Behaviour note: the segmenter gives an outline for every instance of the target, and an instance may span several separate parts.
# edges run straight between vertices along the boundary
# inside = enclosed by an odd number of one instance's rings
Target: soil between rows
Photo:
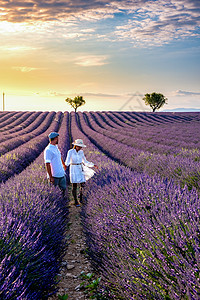
[[[86,244],[82,226],[81,223],[81,219],[80,215],[81,207],[76,207],[72,198],[71,192],[71,188],[69,185],[68,189],[69,209],[69,224],[68,228],[66,232],[66,237],[69,243],[67,247],[66,253],[63,260],[61,269],[59,274],[60,278],[60,281],[58,285],[58,290],[57,294],[53,296],[48,298],[48,300],[57,300],[59,299],[58,295],[62,296],[68,294],[68,300],[87,300],[90,298],[85,294],[84,290],[80,289],[80,285],[83,281],[80,277],[81,272],[83,271],[87,274],[88,273],[92,273],[92,268],[89,259],[86,255],[84,250],[86,250]]]

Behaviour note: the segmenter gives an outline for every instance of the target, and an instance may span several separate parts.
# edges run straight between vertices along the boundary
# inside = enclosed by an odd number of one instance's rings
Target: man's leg
[[[66,177],[64,176],[60,178],[59,181],[59,186],[62,192],[63,196],[64,197],[65,197],[66,187]]]
[[[60,190],[61,189],[63,196],[64,197],[65,197],[66,187],[66,180],[65,176],[61,177],[54,177],[54,184],[55,188],[57,186],[59,186]]]
[[[59,185],[59,178],[57,177],[53,177],[54,179],[54,183],[53,184],[55,187]]]

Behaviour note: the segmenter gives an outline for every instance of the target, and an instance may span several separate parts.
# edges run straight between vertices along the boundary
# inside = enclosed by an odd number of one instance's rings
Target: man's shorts
[[[62,190],[66,190],[66,177],[64,176],[62,177],[53,177],[54,179],[54,186],[60,186],[58,187]]]

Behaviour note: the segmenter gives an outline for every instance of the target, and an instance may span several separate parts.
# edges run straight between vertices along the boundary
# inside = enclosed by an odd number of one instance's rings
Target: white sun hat
[[[75,146],[85,147],[87,146],[83,144],[83,140],[81,139],[76,139],[72,144]]]

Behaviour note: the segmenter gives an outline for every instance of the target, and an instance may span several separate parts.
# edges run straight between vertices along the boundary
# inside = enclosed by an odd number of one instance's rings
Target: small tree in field
[[[167,98],[162,94],[153,92],[152,94],[145,94],[145,97],[142,99],[144,100],[146,105],[149,105],[152,109],[154,113],[157,109],[159,109],[165,104],[167,104]]]
[[[70,104],[72,108],[74,108],[76,114],[76,112],[78,107],[79,107],[85,104],[86,103],[82,96],[77,96],[73,99],[69,98],[65,99],[66,102]]]

